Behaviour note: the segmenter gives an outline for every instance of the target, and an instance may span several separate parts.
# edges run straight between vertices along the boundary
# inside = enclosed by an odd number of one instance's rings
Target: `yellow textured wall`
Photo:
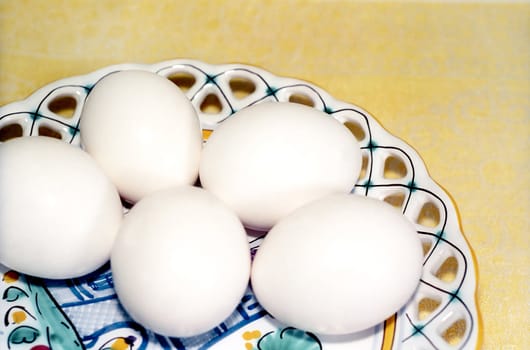
[[[478,258],[480,274],[479,301],[484,327],[483,349],[526,349],[530,346],[529,249],[530,183],[529,179],[530,93],[530,6],[529,2],[507,3],[479,3],[311,1],[117,1],[75,0],[53,1],[0,0],[0,105],[25,97],[37,88],[59,78],[86,73],[109,64],[125,62],[154,62],[174,58],[193,58],[212,63],[242,62],[262,67],[278,75],[290,76],[314,82],[337,98],[357,104],[370,112],[390,131],[415,147],[424,159],[433,178],[453,196],[460,211],[463,229]]]

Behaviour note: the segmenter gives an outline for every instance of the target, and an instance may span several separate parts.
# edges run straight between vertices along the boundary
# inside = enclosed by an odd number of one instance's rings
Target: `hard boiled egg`
[[[184,186],[178,188],[162,190],[143,198],[126,215],[111,256],[111,265],[115,288],[120,301],[133,319],[155,332],[168,336],[181,337],[193,336],[215,327],[231,314],[239,303],[248,284],[250,269],[250,252],[245,230],[235,214],[218,199],[200,188]]]
[[[266,236],[253,261],[251,280],[252,287],[260,304],[278,320],[292,326],[320,334],[346,334],[366,329],[382,322],[406,303],[417,288],[422,270],[422,245],[412,223],[393,207],[381,201],[351,194],[337,194],[322,198],[300,208],[278,222]]]
[[[111,249],[122,219],[122,206],[117,190],[93,159],[80,149],[58,140],[46,137],[24,137],[10,140],[0,145],[0,263],[20,272],[44,278],[60,279],[77,277],[95,270],[109,259]]]
[[[357,141],[345,126],[324,112],[300,104],[267,102],[240,110],[225,121],[213,132],[204,147],[200,164],[200,179],[203,187],[217,196],[236,212],[246,227],[259,230],[266,230],[273,226],[277,221],[298,207],[322,196],[334,193],[347,193],[351,191],[359,175],[361,166],[361,152]]]
[[[113,73],[104,77],[92,88],[83,107],[80,123],[82,145],[96,160],[116,185],[121,195],[133,203],[146,195],[160,189],[178,185],[193,184],[197,178],[202,137],[199,121],[195,110],[186,96],[169,80],[154,73],[146,71],[129,70]]]

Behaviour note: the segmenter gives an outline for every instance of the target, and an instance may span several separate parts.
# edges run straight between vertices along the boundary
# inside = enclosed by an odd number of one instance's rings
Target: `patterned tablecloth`
[[[109,64],[128,62],[150,63],[175,58],[192,58],[211,63],[239,62],[259,66],[279,75],[295,77],[315,83],[337,98],[360,106],[372,113],[388,130],[413,146],[422,156],[433,178],[453,196],[459,210],[464,232],[478,259],[480,279],[478,297],[484,328],[483,349],[525,349],[529,343],[529,253],[530,171],[529,167],[530,101],[530,7],[528,2],[502,3],[443,3],[323,1],[156,1],[91,1],[87,0],[53,1],[18,1],[0,0],[0,105],[23,98],[38,88],[57,79],[86,73]]]

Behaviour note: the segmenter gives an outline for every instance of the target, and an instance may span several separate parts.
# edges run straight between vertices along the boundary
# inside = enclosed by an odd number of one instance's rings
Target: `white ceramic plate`
[[[15,136],[45,135],[59,138],[79,146],[79,118],[85,98],[97,81],[105,75],[118,70],[133,69],[148,70],[169,78],[183,89],[199,113],[205,137],[235,111],[265,100],[288,101],[307,104],[324,111],[349,127],[361,143],[364,161],[364,171],[353,192],[388,201],[415,223],[424,245],[425,254],[423,275],[418,290],[408,304],[385,322],[364,332],[348,336],[328,337],[308,333],[279,324],[268,316],[248,290],[236,311],[218,327],[200,336],[180,339],[156,335],[132,321],[120,306],[113,289],[112,278],[108,265],[85,277],[61,281],[40,280],[0,267],[2,278],[0,282],[0,316],[4,321],[0,327],[0,348],[41,350],[50,349],[193,349],[260,350],[287,349],[292,350],[455,349],[474,349],[478,347],[479,321],[475,298],[476,266],[470,249],[460,229],[457,213],[450,198],[429,176],[421,159],[412,148],[383,129],[375,119],[359,107],[336,100],[318,87],[303,81],[275,76],[261,69],[243,65],[212,65],[190,60],[172,60],[151,65],[125,64],[107,67],[87,75],[68,78],[46,85],[26,99],[0,107],[0,142]],[[249,236],[253,252],[259,247],[261,237]]]

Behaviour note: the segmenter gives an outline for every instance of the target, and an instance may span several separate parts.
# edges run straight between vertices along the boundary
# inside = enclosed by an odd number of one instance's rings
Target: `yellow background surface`
[[[478,295],[484,330],[483,349],[526,349],[530,348],[529,247],[530,172],[529,165],[530,107],[530,3],[478,3],[311,1],[90,1],[86,0],[44,1],[0,0],[0,105],[23,98],[38,88],[57,79],[86,73],[110,64],[126,62],[152,63],[173,58],[194,58],[210,63],[245,63],[260,66],[277,75],[294,77],[315,83],[337,98],[361,106],[377,118],[388,130],[413,146],[422,156],[433,178],[452,195],[461,215],[462,227],[478,259],[480,278]]]

